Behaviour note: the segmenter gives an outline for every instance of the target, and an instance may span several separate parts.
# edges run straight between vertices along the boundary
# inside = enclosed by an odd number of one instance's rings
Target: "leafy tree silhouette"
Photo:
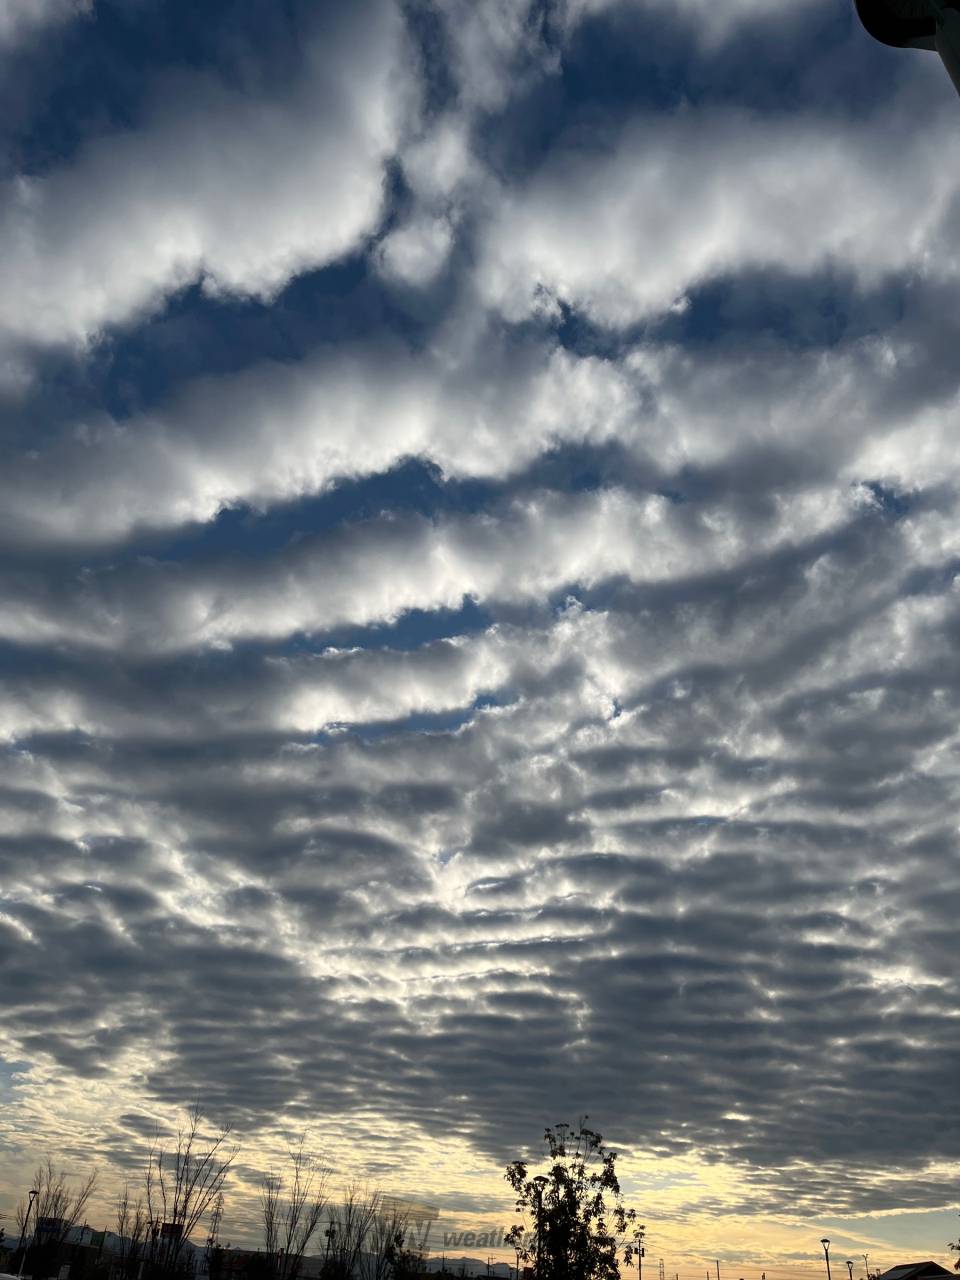
[[[516,1194],[517,1212],[532,1219],[532,1230],[528,1231],[523,1222],[514,1225],[506,1238],[521,1261],[530,1266],[537,1280],[620,1280],[620,1260],[629,1269],[641,1245],[645,1228],[638,1223],[635,1209],[625,1209],[615,1167],[616,1154],[605,1147],[600,1134],[586,1126],[584,1116],[575,1132],[565,1123],[546,1129],[544,1139],[548,1149],[545,1172],[531,1177],[527,1162],[518,1160],[507,1167],[505,1177]]]

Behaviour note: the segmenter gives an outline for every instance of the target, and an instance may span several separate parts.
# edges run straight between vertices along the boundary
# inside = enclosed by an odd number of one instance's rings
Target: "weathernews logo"
[[[405,1222],[405,1246],[413,1252],[424,1253],[445,1251],[472,1250],[531,1250],[534,1244],[533,1232],[528,1232],[519,1243],[510,1234],[510,1229],[494,1227],[476,1230],[439,1229],[441,1213],[438,1207],[395,1197],[383,1197],[381,1209],[395,1214]]]

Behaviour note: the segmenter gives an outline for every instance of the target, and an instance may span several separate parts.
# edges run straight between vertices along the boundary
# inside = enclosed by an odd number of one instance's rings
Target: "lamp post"
[[[865,1267],[865,1280],[869,1280],[870,1275],[869,1270],[868,1260],[868,1256],[865,1252],[862,1256],[863,1256]]]
[[[853,1280],[853,1261],[848,1259],[845,1264],[847,1267],[849,1280]]]
[[[857,13],[865,29],[877,40],[894,47],[924,49],[938,53],[956,89],[960,93],[960,11],[957,0],[855,0]]]
[[[20,1238],[20,1260],[18,1272],[18,1279],[22,1277],[26,1252],[24,1245],[24,1240],[27,1227],[29,1223],[30,1212],[39,1193],[38,1189],[31,1189],[28,1194],[28,1203]]]
[[[829,1252],[830,1240],[827,1238],[822,1238],[820,1242],[824,1249],[826,1265],[827,1280],[832,1280],[830,1267]]]

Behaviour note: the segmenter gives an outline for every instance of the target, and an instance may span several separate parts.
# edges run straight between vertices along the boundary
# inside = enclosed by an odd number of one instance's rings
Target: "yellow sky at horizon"
[[[625,1151],[617,1162],[625,1199],[647,1228],[643,1280],[659,1280],[659,1260],[663,1258],[665,1280],[698,1280],[720,1260],[721,1280],[819,1280],[825,1280],[820,1236],[830,1235],[833,1280],[847,1280],[844,1259],[855,1260],[854,1280],[863,1276],[862,1253],[869,1254],[871,1270],[922,1257],[952,1264],[946,1241],[958,1236],[956,1209],[949,1207],[949,1188],[956,1185],[956,1164],[931,1167],[929,1175],[944,1179],[944,1205],[924,1210],[890,1210],[839,1218],[750,1212],[742,1207],[759,1194],[734,1164],[708,1163],[691,1154],[668,1156]],[[390,1194],[438,1207],[439,1215],[428,1238],[428,1252],[511,1259],[511,1250],[489,1245],[491,1232],[501,1236],[516,1220],[502,1165],[477,1153],[467,1133],[436,1136],[360,1108],[351,1118],[325,1117],[305,1126],[301,1120],[250,1135],[236,1134],[241,1148],[228,1190],[223,1238],[237,1245],[256,1245],[258,1178],[282,1167],[284,1150],[301,1127],[306,1129],[308,1146],[331,1171],[332,1192],[355,1178]],[[7,1152],[0,1173],[0,1212],[12,1223],[14,1206],[38,1160],[50,1154],[56,1163],[77,1174],[95,1164],[101,1168],[100,1186],[87,1215],[92,1224],[110,1226],[116,1194],[126,1177],[134,1190],[149,1141],[128,1136],[124,1147],[122,1116],[143,1111],[135,1099],[136,1071],[125,1090],[117,1078],[86,1082],[82,1090],[45,1068],[35,1068],[18,1080],[16,1113],[8,1107],[0,1121],[0,1147]],[[538,1121],[517,1138],[517,1157],[527,1143],[536,1153],[543,1124]],[[154,1107],[155,1121],[173,1130],[178,1119],[175,1108]],[[475,1233],[472,1246],[454,1239],[463,1232]]]

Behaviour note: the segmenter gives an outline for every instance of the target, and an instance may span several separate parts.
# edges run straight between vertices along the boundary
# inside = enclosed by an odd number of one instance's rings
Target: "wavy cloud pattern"
[[[960,113],[935,60],[872,47],[840,0],[718,6],[650,0],[414,0],[204,6],[203,22],[180,0],[9,6],[0,34],[11,112],[0,112],[0,540],[0,1084],[18,1102],[0,1117],[0,1149],[18,1171],[58,1132],[68,1153],[131,1168],[153,1118],[198,1098],[255,1146],[301,1126],[341,1124],[384,1178],[415,1169],[421,1142],[459,1143],[492,1168],[547,1122],[586,1111],[653,1175],[692,1161],[729,1179],[715,1203],[705,1190],[677,1212],[808,1216],[938,1208],[954,1199],[957,1139],[960,702],[960,466],[957,462]]]

